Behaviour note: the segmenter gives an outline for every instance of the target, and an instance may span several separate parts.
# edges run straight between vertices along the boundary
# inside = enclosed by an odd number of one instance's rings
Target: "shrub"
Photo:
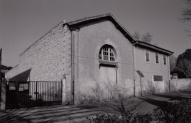
[[[191,100],[181,100],[180,102],[172,103],[168,103],[167,105],[163,105],[163,106],[157,108],[154,112],[154,116],[155,120],[160,121],[166,123],[187,123],[191,122]]]
[[[132,123],[150,123],[153,119],[151,115],[149,114],[137,114],[133,116],[131,122]]]
[[[152,116],[148,114],[142,114],[144,115],[138,114],[136,114],[132,115],[132,114],[128,116],[124,116],[115,114],[107,113],[101,113],[93,115],[92,115],[87,118],[91,123],[93,122],[94,123],[150,123],[152,120]]]
[[[89,117],[88,118],[89,121],[95,123],[150,123],[152,120],[152,116],[149,114],[141,114],[133,113],[133,112],[139,103],[135,104],[134,100],[131,100],[131,98],[126,98],[122,96],[119,95],[118,100],[113,100],[115,101],[111,103],[107,103],[107,106],[113,109],[112,113],[100,113],[93,115],[92,115]],[[132,106],[129,105],[130,104],[132,105],[134,102],[134,105]],[[128,106],[128,107],[126,106],[127,104]]]
[[[87,118],[90,122],[97,123],[120,123],[122,120],[121,116],[119,115],[108,113],[101,113],[93,115],[92,115]]]

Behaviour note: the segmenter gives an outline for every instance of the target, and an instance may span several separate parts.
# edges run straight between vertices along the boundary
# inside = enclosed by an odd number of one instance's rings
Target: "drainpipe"
[[[2,59],[2,47],[0,50],[0,82],[2,82],[2,75],[1,71]]]
[[[72,29],[71,32],[71,95],[72,95],[71,99],[72,97],[71,102],[73,104],[75,104],[76,100],[75,98],[76,94],[75,96],[76,89],[75,91],[75,86],[78,86],[75,84],[79,84],[75,82],[78,82],[79,76],[79,61],[78,57],[79,47],[79,33],[80,29],[78,28],[74,28],[76,29]]]
[[[75,69],[74,57],[75,53],[74,55],[75,51],[74,44],[74,33],[72,29],[71,31],[71,104],[74,104],[74,95],[75,97],[74,92],[74,79],[75,81],[74,77],[75,79],[75,73],[74,75],[75,70],[74,67]]]
[[[143,92],[142,87],[142,77],[140,75],[140,81],[141,93],[141,97]]]
[[[133,95],[135,98],[136,94],[135,95],[136,91],[136,86],[135,73],[135,46],[136,42],[134,43],[133,43],[132,47],[133,53],[132,51],[133,61],[133,87],[134,85],[133,90]]]
[[[79,38],[80,34],[79,36],[80,28],[79,28],[77,29],[76,30],[76,34],[75,43],[76,41],[75,46],[76,46],[75,57],[76,60],[75,61],[76,64],[75,69],[76,67],[75,72],[75,76],[76,74],[75,79],[75,83],[76,81],[75,87],[79,87],[78,83],[79,85],[79,56],[78,58],[79,54],[79,40],[80,36]],[[74,89],[74,94],[75,92],[78,93],[77,88],[75,91]],[[77,100],[76,98],[74,101],[75,105],[77,101]]]
[[[171,91],[171,87],[169,86],[171,86],[171,82],[170,71],[170,56],[167,56],[168,67],[167,65],[168,69],[168,75],[169,87],[169,93]]]

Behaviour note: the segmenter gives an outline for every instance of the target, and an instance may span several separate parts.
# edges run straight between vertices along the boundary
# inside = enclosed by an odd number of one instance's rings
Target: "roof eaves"
[[[138,46],[146,48],[160,52],[168,55],[172,55],[174,53],[172,51],[165,49],[155,45],[141,41],[136,41],[135,46]]]
[[[72,25],[77,24],[82,22],[87,21],[94,19],[103,18],[103,17],[112,16],[109,14],[104,14],[95,16],[87,17],[73,21],[68,22],[69,25]]]

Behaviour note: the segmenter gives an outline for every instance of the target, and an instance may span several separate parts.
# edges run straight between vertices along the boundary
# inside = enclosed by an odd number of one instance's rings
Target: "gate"
[[[61,104],[62,102],[62,82],[60,81],[31,81],[23,82],[9,81],[7,87],[7,96],[6,108],[21,108],[39,106],[52,105],[57,104]]]

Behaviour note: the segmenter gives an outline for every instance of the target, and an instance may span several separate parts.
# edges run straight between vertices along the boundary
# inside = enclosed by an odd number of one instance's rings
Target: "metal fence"
[[[7,108],[18,108],[25,107],[42,106],[47,105],[60,104],[62,101],[62,82],[60,81],[32,81],[22,82],[14,81],[10,81],[8,82],[7,91]]]

